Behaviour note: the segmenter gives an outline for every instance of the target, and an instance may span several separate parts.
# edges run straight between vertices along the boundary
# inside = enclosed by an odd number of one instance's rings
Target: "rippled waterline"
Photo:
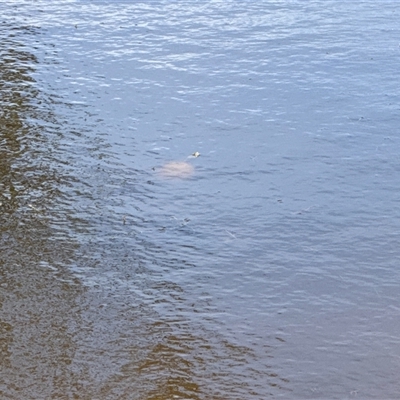
[[[144,399],[393,398],[398,397],[398,269],[399,215],[398,210],[399,94],[397,89],[399,46],[398,8],[392,1],[343,2],[314,0],[243,2],[231,1],[181,2],[153,1],[149,3],[92,1],[44,2],[13,1],[0,5],[0,375],[0,398]]]

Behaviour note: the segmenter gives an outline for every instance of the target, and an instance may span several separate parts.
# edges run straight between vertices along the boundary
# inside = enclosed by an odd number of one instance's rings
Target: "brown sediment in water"
[[[194,172],[194,167],[190,164],[186,162],[181,162],[173,161],[165,164],[160,168],[158,172],[161,177],[170,178],[177,178],[184,179],[188,178],[192,176]]]

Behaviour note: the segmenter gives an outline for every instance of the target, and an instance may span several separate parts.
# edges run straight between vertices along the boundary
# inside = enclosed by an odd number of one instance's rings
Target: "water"
[[[14,1],[0,6],[0,71],[1,105],[0,132],[0,246],[0,395],[7,399],[136,399],[397,398],[400,388],[398,381],[399,357],[398,247],[399,237],[399,94],[398,89],[400,45],[399,8],[392,2],[281,1],[231,2],[154,1],[150,3],[74,1],[36,2]],[[162,172],[168,162],[188,163],[190,176],[167,177]]]

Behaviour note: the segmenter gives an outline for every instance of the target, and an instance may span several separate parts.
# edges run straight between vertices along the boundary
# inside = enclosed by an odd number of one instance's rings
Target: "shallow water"
[[[399,93],[398,89],[400,45],[399,10],[393,2],[282,1],[166,2],[13,1],[0,5],[0,244],[0,397],[7,399],[135,399],[396,398],[399,392],[399,257]],[[162,174],[171,165],[189,164],[190,174]]]

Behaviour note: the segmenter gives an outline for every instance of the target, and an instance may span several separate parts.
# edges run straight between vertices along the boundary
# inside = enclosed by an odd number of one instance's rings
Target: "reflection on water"
[[[150,4],[131,2],[14,2],[0,5],[0,102],[0,397],[15,399],[165,399],[364,398],[389,398],[398,393],[398,248],[399,230],[398,193],[398,94],[392,83],[398,75],[397,10],[392,4],[379,8],[373,0],[354,3],[327,1],[263,1],[255,3],[209,1],[205,3],[155,1]],[[202,157],[189,157],[198,150]]]

